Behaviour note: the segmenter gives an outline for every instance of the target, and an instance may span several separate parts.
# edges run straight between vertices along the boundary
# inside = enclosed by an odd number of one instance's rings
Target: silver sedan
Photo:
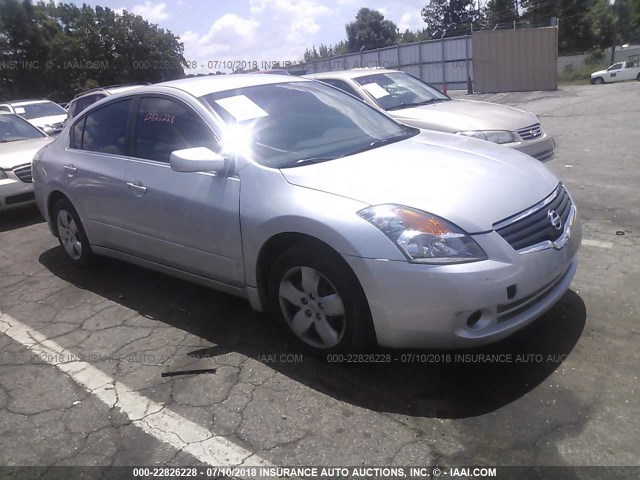
[[[414,127],[459,134],[485,140],[526,153],[542,161],[553,159],[555,145],[552,137],[544,131],[538,117],[530,112],[489,102],[452,99],[426,83],[401,71],[378,69],[354,69],[352,70],[325,72],[306,76],[327,83],[348,93],[383,111],[400,122]]]
[[[374,343],[391,347],[470,347],[501,339],[534,321],[565,294],[576,270],[581,233],[576,207],[565,187],[546,167],[529,156],[476,139],[415,129],[398,123],[372,107],[320,82],[276,75],[235,75],[181,80],[145,87],[99,101],[66,125],[62,134],[33,160],[37,204],[72,263],[89,267],[96,254],[118,258],[246,298],[256,310],[269,312],[304,346],[315,353],[362,349]]]

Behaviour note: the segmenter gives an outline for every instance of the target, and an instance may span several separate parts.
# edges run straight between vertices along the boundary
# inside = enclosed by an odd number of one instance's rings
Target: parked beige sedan
[[[537,116],[527,111],[488,102],[452,99],[433,87],[412,76],[400,71],[379,69],[355,69],[351,70],[326,72],[308,75],[306,77],[324,82],[340,89],[383,111],[400,122],[414,127],[464,135],[485,140],[521,151],[544,162],[554,157],[554,139],[544,131]]]

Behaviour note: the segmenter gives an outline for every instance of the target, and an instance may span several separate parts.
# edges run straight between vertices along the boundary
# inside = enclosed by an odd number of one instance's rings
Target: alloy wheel
[[[279,287],[279,298],[281,310],[290,329],[304,342],[313,347],[321,349],[330,349],[339,344],[345,333],[347,322],[344,304],[336,288],[329,279],[315,269],[307,266],[299,266],[289,269],[282,277]]]
[[[76,223],[71,214],[63,209],[58,212],[57,221],[58,232],[61,243],[68,256],[75,260],[79,260],[82,255],[82,245],[80,237],[80,233]]]

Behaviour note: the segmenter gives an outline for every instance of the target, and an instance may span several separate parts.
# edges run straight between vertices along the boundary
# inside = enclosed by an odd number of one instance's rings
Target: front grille
[[[556,241],[561,235],[568,220],[572,204],[569,196],[563,186],[559,185],[553,193],[538,204],[525,211],[494,224],[495,231],[503,237],[516,251],[545,241]],[[553,210],[557,213],[561,221],[561,228],[556,228],[551,221],[550,214]]]
[[[539,123],[517,130],[518,135],[524,140],[527,141],[533,140],[542,136],[544,132],[543,131],[540,124]]]
[[[64,122],[58,122],[51,125],[55,133],[60,133],[62,130],[64,126]]]
[[[18,167],[13,170],[16,176],[23,182],[28,183],[32,183],[32,170],[31,165],[28,165],[24,166]]]

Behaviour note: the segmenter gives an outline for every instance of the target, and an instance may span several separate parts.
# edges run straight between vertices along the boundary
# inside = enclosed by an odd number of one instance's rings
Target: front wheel
[[[603,78],[599,77],[598,77],[594,79],[594,84],[599,85],[601,85],[605,83]]]
[[[315,354],[323,354],[367,349],[373,343],[374,335],[368,303],[357,278],[352,271],[337,254],[323,249],[304,247],[293,247],[286,251],[276,260],[269,276],[269,299],[272,313],[305,349]]]
[[[53,218],[55,219],[58,239],[64,251],[73,264],[83,269],[94,265],[95,258],[92,252],[82,224],[76,211],[70,202],[65,199],[60,199],[55,204],[53,210]]]

